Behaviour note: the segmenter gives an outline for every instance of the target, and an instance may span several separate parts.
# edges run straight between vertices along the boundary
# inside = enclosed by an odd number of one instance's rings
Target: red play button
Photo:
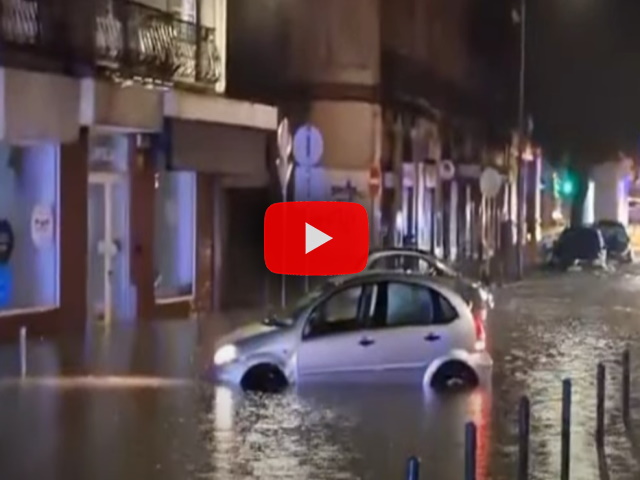
[[[265,237],[264,254],[267,268],[274,273],[300,275],[337,275],[357,273],[366,267],[369,245],[368,219],[365,208],[360,204],[348,202],[286,202],[271,205],[265,215]]]

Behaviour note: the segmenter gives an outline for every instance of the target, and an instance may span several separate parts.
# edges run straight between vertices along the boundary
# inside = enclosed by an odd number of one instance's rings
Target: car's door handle
[[[424,337],[425,340],[431,342],[436,341],[440,339],[440,336],[434,333],[430,333]]]
[[[359,342],[360,345],[364,347],[367,347],[375,343],[376,342],[372,339],[368,338],[364,337],[366,338],[362,338]]]

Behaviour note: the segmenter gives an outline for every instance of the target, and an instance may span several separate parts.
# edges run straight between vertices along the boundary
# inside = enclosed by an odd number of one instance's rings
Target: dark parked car
[[[565,270],[576,264],[606,268],[607,253],[603,235],[597,228],[591,226],[567,227],[561,234],[553,247],[551,258],[551,265]]]
[[[630,238],[624,225],[618,221],[608,220],[602,220],[597,222],[594,226],[599,229],[603,236],[607,253],[607,257],[625,263],[632,263],[633,257]]]

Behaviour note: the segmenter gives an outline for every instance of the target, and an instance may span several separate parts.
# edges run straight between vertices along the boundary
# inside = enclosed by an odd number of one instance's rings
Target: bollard
[[[468,422],[465,426],[465,473],[464,480],[476,480],[476,460],[477,438],[477,430],[474,422]]]
[[[600,362],[597,367],[597,393],[596,416],[596,434],[595,432],[596,446],[600,449],[604,447],[605,411],[605,396],[606,374],[605,366]]]
[[[25,379],[27,372],[27,331],[25,326],[20,328],[19,346],[20,366],[20,374],[21,378]]]
[[[570,378],[562,381],[562,413],[561,436],[561,480],[569,480],[570,476],[570,445],[571,423],[571,401],[572,387]]]
[[[629,350],[624,350],[622,358],[622,414],[624,426],[628,428],[630,425],[630,357]]]
[[[517,476],[518,480],[527,480],[529,471],[530,419],[530,402],[527,396],[523,396],[520,401],[518,415],[518,433],[519,437],[518,460],[518,472]]]
[[[406,473],[406,480],[419,480],[420,476],[420,461],[416,456],[412,456],[407,460]]]

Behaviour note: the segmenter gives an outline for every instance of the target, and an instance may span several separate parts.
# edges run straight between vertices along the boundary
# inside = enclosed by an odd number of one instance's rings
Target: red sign
[[[382,177],[379,165],[374,165],[370,168],[369,179],[369,187],[370,193],[372,197],[377,197],[380,191],[381,187],[381,177]]]
[[[284,202],[271,205],[265,214],[264,233],[264,255],[267,268],[273,273],[299,275],[340,275],[358,273],[366,267],[369,247],[368,217],[365,208],[360,204],[348,202]]]

